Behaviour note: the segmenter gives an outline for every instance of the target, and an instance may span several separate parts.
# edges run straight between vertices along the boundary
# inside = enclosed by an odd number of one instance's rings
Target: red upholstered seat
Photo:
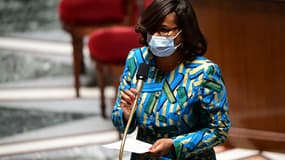
[[[77,97],[80,97],[80,82],[79,75],[84,73],[83,48],[84,45],[83,38],[96,30],[96,29],[104,27],[108,27],[116,25],[132,25],[136,11],[136,5],[135,0],[59,0],[58,10],[59,18],[62,24],[64,30],[70,34],[72,47],[73,47],[73,60],[74,80],[75,92]]]
[[[58,10],[61,21],[68,24],[73,25],[86,25],[102,23],[111,22],[111,21],[116,22],[120,22],[124,20],[126,14],[125,13],[125,9],[126,5],[124,5],[124,0],[61,0],[59,4]]]
[[[105,64],[118,64],[122,66],[128,52],[130,48],[138,46],[136,35],[132,27],[120,28],[122,27],[108,28],[111,26],[128,25],[132,25],[136,23],[138,11],[136,4],[137,0],[60,0],[58,7],[58,13],[64,30],[66,30],[71,36],[71,41],[73,49],[74,84],[77,98],[80,96],[80,83],[79,74],[84,72],[83,49],[84,44],[83,41],[83,37],[88,35],[93,32],[94,34],[90,39],[89,42],[91,57],[96,63],[96,70],[101,74]],[[105,110],[104,95],[103,91],[104,87],[104,80],[102,75],[99,80],[100,85],[102,114],[105,118]],[[108,27],[105,31],[99,29],[96,33],[94,31],[100,27]],[[144,0],[145,4],[149,4],[150,0]],[[112,51],[114,48],[116,52]]]
[[[134,26],[118,26],[114,27],[106,28],[99,29],[92,33],[89,38],[88,43],[91,59],[95,62],[96,67],[97,75],[96,75],[100,89],[101,111],[102,116],[106,118],[106,113],[104,89],[106,81],[112,80],[116,93],[120,81],[120,77],[124,68],[126,58],[130,50],[134,48],[140,47],[138,34],[134,30]],[[143,8],[150,4],[153,0],[144,0]],[[132,17],[136,22],[137,15],[133,13]],[[134,13],[139,13],[136,9]]]
[[[101,108],[101,113],[103,117],[107,117],[106,112],[104,89],[106,81],[111,81],[116,90],[120,80],[120,76],[123,70],[125,63],[126,58],[131,48],[135,48],[141,46],[138,42],[138,34],[134,31],[134,27],[130,26],[116,26],[118,27],[105,28],[96,30],[95,32],[90,35],[88,43],[91,59],[95,62],[97,74],[96,76],[97,78],[100,90]],[[107,73],[106,71],[107,68]]]
[[[99,29],[95,32],[91,34],[89,40],[88,44],[90,51],[90,55],[93,60],[105,63],[120,64],[124,64],[125,62],[126,57],[131,48],[139,47],[140,46],[138,42],[138,34],[134,31],[134,27],[128,27],[119,26],[117,27]]]

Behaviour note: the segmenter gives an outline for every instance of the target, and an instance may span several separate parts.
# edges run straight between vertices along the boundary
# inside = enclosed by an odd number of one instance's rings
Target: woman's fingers
[[[173,147],[173,143],[172,139],[167,138],[164,138],[157,140],[150,149],[149,155],[157,157],[165,155],[172,151],[174,149]]]
[[[133,88],[129,88],[131,89],[129,91],[133,93],[135,96],[137,93],[137,89]]]
[[[128,120],[132,107],[132,105],[134,102],[136,96],[137,90],[133,88],[132,88],[129,90],[121,91],[121,100],[120,105],[123,110],[124,119],[127,120]]]
[[[135,98],[135,94],[130,90],[125,90],[127,91],[122,91],[121,94],[122,95],[121,98],[122,99],[126,101],[127,102],[129,103],[127,104],[132,104]]]
[[[124,109],[129,109],[130,104],[128,102],[123,99],[121,99],[121,107]]]
[[[121,91],[121,100],[120,104],[122,109],[128,111],[130,111],[132,108],[131,107],[135,99],[137,92],[138,91],[134,88],[132,88],[129,90]]]

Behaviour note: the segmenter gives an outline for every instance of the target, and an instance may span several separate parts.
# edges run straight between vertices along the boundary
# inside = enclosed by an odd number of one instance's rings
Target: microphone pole
[[[140,65],[136,75],[137,81],[136,85],[137,93],[137,94],[134,101],[128,121],[124,131],[123,137],[120,148],[119,156],[119,160],[122,160],[123,156],[124,147],[128,131],[132,120],[137,107],[137,103],[139,96],[140,98],[140,93],[142,89],[144,82],[144,80],[146,80],[148,72],[148,65],[144,63],[140,64]]]

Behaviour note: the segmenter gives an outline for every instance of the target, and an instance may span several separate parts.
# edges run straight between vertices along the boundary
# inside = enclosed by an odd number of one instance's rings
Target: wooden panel
[[[226,82],[228,93],[230,108],[230,115],[234,132],[240,133],[236,128],[241,128],[268,133],[285,134],[285,106],[284,104],[285,96],[285,73],[283,64],[285,64],[285,2],[254,0],[194,0],[194,4],[201,27],[208,40],[209,48],[207,56],[220,66]],[[252,145],[258,148],[264,148],[268,149],[267,145],[257,143],[259,146]],[[235,137],[239,134],[231,133],[232,137]],[[285,142],[281,141],[279,145],[284,146]],[[253,137],[246,137],[251,140]],[[254,134],[256,132],[249,132]],[[283,148],[285,153],[285,146]],[[264,141],[270,141],[269,139]]]

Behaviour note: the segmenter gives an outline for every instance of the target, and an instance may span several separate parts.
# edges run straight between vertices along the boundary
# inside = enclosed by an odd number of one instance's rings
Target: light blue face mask
[[[181,30],[174,36],[167,37],[161,36],[155,36],[153,35],[151,36],[149,42],[148,40],[149,47],[151,51],[155,56],[160,57],[166,57],[172,55],[175,51],[181,44],[181,43],[176,46],[175,47],[174,41],[176,37],[180,34],[182,30]]]

